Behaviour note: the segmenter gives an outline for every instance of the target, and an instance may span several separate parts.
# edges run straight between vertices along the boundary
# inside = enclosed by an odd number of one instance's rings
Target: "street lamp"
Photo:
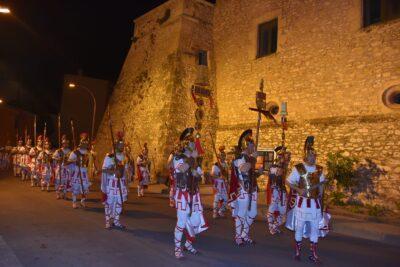
[[[90,91],[87,87],[82,85],[78,85],[74,83],[69,83],[68,86],[70,89],[81,88],[85,90],[91,97],[93,102],[93,109],[92,120],[91,135],[91,139],[93,142],[94,130],[95,121],[96,109],[96,100],[94,95],[92,91]]]
[[[4,103],[3,102],[2,98],[1,100],[0,98],[0,104]]]
[[[11,10],[10,9],[6,7],[0,6],[0,13],[5,14],[10,14],[11,12]]]

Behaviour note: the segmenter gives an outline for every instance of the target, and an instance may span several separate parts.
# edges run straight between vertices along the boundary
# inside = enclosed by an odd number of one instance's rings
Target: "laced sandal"
[[[184,250],[185,250],[194,255],[197,255],[199,252],[192,246],[194,245],[189,244],[185,244]]]
[[[180,247],[175,247],[175,249],[174,253],[176,258],[179,259],[183,259],[184,257],[182,250],[182,248]]]
[[[237,237],[236,239],[235,237],[235,244],[240,247],[244,245],[244,242],[242,238]]]
[[[116,224],[114,221],[114,227],[118,228],[122,230],[126,229],[126,226],[118,222]]]

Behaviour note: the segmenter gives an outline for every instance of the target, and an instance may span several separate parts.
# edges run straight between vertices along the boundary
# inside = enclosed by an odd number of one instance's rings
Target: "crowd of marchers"
[[[325,180],[322,167],[316,164],[317,154],[314,148],[314,137],[308,136],[304,145],[303,161],[293,165],[293,169],[289,173],[290,153],[284,145],[278,146],[275,150],[274,164],[266,170],[257,163],[258,152],[250,130],[245,130],[239,138],[238,145],[234,148],[232,161],[228,162],[225,147],[221,146],[215,154],[217,160],[210,170],[214,191],[213,218],[226,217],[225,211],[230,210],[234,223],[234,242],[237,246],[254,245],[255,243],[250,234],[250,229],[257,215],[258,179],[261,175],[267,175],[268,181],[266,190],[268,210],[266,216],[270,234],[279,234],[283,226],[294,231],[295,251],[294,256],[295,260],[301,260],[302,239],[307,237],[310,241],[310,254],[308,259],[316,263],[320,262],[317,252],[318,238],[328,235],[330,217],[323,205],[323,196]],[[71,149],[69,140],[63,135],[58,149],[52,149],[50,140],[45,136],[38,136],[33,146],[30,137],[17,141],[15,148],[8,145],[0,148],[0,170],[7,170],[12,168],[14,176],[29,182],[32,187],[38,186],[43,191],[50,191],[50,187],[54,186],[57,199],[66,199],[66,194],[71,193],[72,205],[74,209],[87,206],[85,202],[90,192],[92,178],[98,171],[95,158],[94,143],[90,143],[87,134],[80,134],[80,144]],[[200,186],[203,175],[202,162],[204,151],[201,146],[200,136],[194,128],[186,128],[175,143],[174,148],[166,162],[169,170],[169,182],[170,186],[169,205],[177,210],[177,222],[174,229],[174,253],[176,258],[180,259],[184,257],[184,252],[197,254],[194,244],[197,235],[209,228],[203,213],[203,208],[200,191]],[[101,170],[101,183],[102,201],[105,212],[105,229],[117,228],[126,229],[125,225],[121,223],[120,216],[129,193],[129,186],[136,176],[138,183],[138,196],[142,197],[150,182],[149,159],[147,145],[144,146],[134,165],[129,148],[124,141],[124,132],[118,132],[111,151],[105,156]]]

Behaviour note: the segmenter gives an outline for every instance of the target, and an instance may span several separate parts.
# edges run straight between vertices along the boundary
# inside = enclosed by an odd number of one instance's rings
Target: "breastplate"
[[[43,158],[42,162],[45,164],[50,164],[51,162],[51,155],[45,152],[43,154]]]
[[[77,152],[77,157],[78,155],[77,164],[81,167],[87,168],[89,165],[89,155],[87,154],[83,154],[78,151]]]
[[[309,190],[309,192],[307,193],[307,197],[315,199],[318,198],[319,194],[319,188],[320,187],[316,186],[319,182],[319,173],[317,172],[313,172],[311,173],[307,173],[303,175],[300,176],[299,187],[299,188]],[[314,188],[311,190],[308,189]]]
[[[176,187],[179,189],[185,189],[189,188],[189,172],[185,172],[183,173],[175,173],[174,177],[175,175]]]
[[[283,177],[281,175],[271,174],[270,173],[269,177],[271,185],[271,186],[275,186],[281,188],[282,188],[284,183],[283,182]]]

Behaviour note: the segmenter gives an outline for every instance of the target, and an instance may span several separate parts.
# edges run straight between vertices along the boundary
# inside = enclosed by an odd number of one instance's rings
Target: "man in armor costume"
[[[71,176],[71,186],[73,207],[74,209],[78,208],[77,203],[77,196],[82,195],[80,203],[83,208],[87,206],[85,202],[89,190],[90,184],[88,176],[88,171],[89,157],[88,153],[89,144],[87,132],[80,135],[80,142],[77,149],[73,150],[70,154],[68,160],[68,164],[70,164]]]
[[[3,170],[8,170],[10,166],[10,156],[12,148],[10,145],[10,141],[7,141],[6,145],[2,148],[1,168]]]
[[[67,189],[69,188],[70,180],[70,165],[67,164],[68,162],[69,155],[71,151],[69,147],[69,141],[66,135],[63,135],[61,139],[61,148],[57,149],[53,154],[53,159],[55,163],[55,183],[56,197],[57,199],[66,198]]]
[[[132,153],[130,144],[128,143],[130,142],[126,142],[124,149],[124,153],[127,159],[128,169],[127,167],[126,178],[128,186],[128,193],[130,184],[134,182],[135,170],[135,166],[134,161],[131,154]]]
[[[257,183],[256,179],[259,173],[255,169],[256,157],[257,153],[255,150],[255,145],[252,136],[252,130],[250,129],[243,132],[239,139],[238,146],[238,150],[242,152],[236,157],[232,163],[232,167],[230,189],[230,199],[234,201],[235,205],[233,216],[235,220],[235,243],[240,246],[246,244],[254,244],[254,241],[250,237],[249,232],[252,224],[257,215]]]
[[[144,195],[144,190],[147,189],[147,188],[150,183],[150,177],[149,164],[147,144],[145,142],[145,145],[140,155],[138,156],[136,164],[137,164],[137,172],[138,188],[137,186],[138,192],[138,197],[143,197]]]
[[[88,171],[89,181],[93,182],[98,172],[97,166],[96,165],[96,161],[97,153],[95,149],[95,140],[92,140],[91,142],[90,149],[88,154],[89,156],[89,160]]]
[[[314,149],[314,136],[308,136],[305,142],[304,151],[303,162],[296,165],[293,169],[287,180],[287,183],[292,190],[296,192],[296,197],[292,214],[293,218],[288,217],[286,226],[295,230],[295,259],[300,261],[301,253],[301,246],[303,237],[310,239],[310,253],[309,260],[316,263],[320,262],[317,253],[318,238],[327,234],[327,229],[321,229],[321,222],[324,222],[323,212],[323,198],[325,178],[322,167],[316,164],[316,159],[317,155]],[[293,225],[289,225],[292,221]],[[327,226],[328,221],[325,221]]]
[[[213,218],[224,217],[224,212],[225,212],[228,199],[227,185],[226,184],[225,178],[223,175],[223,171],[226,171],[226,167],[225,169],[222,169],[226,166],[220,166],[223,164],[221,159],[221,165],[217,161],[212,167],[211,174],[213,181],[214,198],[213,207]],[[226,164],[225,160],[224,163]]]
[[[285,181],[287,170],[290,160],[290,152],[286,152],[286,147],[280,146],[275,149],[276,155],[275,163],[270,167],[269,176],[266,193],[266,200],[268,208],[267,215],[267,219],[270,233],[273,235],[281,232],[279,228],[283,224],[286,213],[287,192],[286,190]]]
[[[39,164],[38,157],[41,152],[42,152],[43,148],[43,136],[39,135],[36,142],[36,146],[31,148],[29,152],[29,155],[31,159],[30,165],[31,173],[31,187],[40,185],[39,184],[41,175],[41,165]]]
[[[127,199],[128,192],[127,189],[127,182],[126,175],[128,167],[128,160],[124,152],[123,132],[118,132],[115,147],[115,154],[107,154],[104,159],[102,168],[101,189],[103,196],[103,202],[105,210],[105,229],[111,229],[112,225],[119,228],[123,229],[126,227],[120,223],[120,215],[122,211],[122,205]]]
[[[30,168],[31,160],[29,153],[32,147],[32,139],[28,136],[27,135],[26,141],[25,148],[21,157],[21,176],[23,181],[28,181],[26,180],[30,179],[31,172]]]
[[[182,150],[182,146],[180,142],[178,141],[174,143],[174,150],[171,152],[167,161],[167,166],[169,173],[169,188],[170,186],[169,195],[169,206],[173,208],[175,207],[175,182],[174,177],[175,177],[173,160],[174,160],[175,155],[180,153]]]
[[[15,177],[17,177],[21,176],[21,169],[22,157],[25,152],[25,148],[23,145],[23,140],[21,139],[20,138],[17,142],[17,146],[13,148],[11,152],[13,161],[13,173]]]
[[[202,171],[201,166],[201,159],[194,140],[194,128],[188,128],[183,131],[180,137],[182,148],[175,153],[172,161],[172,165],[174,169],[175,192],[175,205],[177,212],[177,222],[174,233],[175,253],[175,257],[179,259],[183,257],[182,244],[182,238],[184,231],[186,235],[186,240],[184,244],[184,249],[193,254],[197,254],[197,250],[192,246],[196,235],[208,229],[208,226],[203,215],[203,208],[201,202],[199,184],[201,180]],[[198,138],[195,142],[199,143]]]
[[[47,192],[50,192],[50,186],[53,172],[52,171],[52,158],[53,152],[51,149],[51,143],[49,139],[45,138],[44,144],[44,148],[38,155],[37,159],[39,164],[40,164],[41,176],[40,183],[41,181],[41,190],[44,191],[46,186]]]

